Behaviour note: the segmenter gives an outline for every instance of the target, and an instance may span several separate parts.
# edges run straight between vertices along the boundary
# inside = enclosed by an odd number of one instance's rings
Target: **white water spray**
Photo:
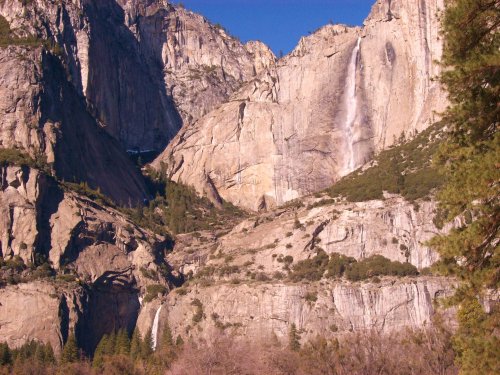
[[[357,44],[353,50],[348,68],[346,81],[345,92],[346,117],[345,126],[346,143],[347,145],[344,166],[340,175],[345,175],[353,171],[357,167],[354,150],[354,128],[357,112],[358,103],[356,93],[356,84],[357,64],[360,47],[361,39],[362,38],[358,37]]]
[[[160,305],[156,312],[153,323],[151,331],[152,339],[152,350],[156,350],[158,339],[159,319],[162,306],[163,305]]]

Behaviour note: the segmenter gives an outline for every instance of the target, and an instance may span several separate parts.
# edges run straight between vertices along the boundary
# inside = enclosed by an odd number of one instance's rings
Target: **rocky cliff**
[[[438,83],[432,80],[439,71],[438,62],[442,47],[439,38],[438,13],[442,0],[408,1],[377,1],[363,27],[354,28],[338,25],[329,25],[302,39],[294,51],[244,86],[226,103],[194,123],[183,128],[153,165],[158,169],[163,168],[171,178],[195,186],[199,193],[208,195],[214,200],[222,198],[240,206],[255,210],[273,207],[305,194],[323,189],[370,159],[373,153],[388,146],[402,134],[413,134],[431,124],[435,115],[445,104],[445,97]]]
[[[10,46],[0,49],[0,144],[1,148],[15,148],[24,150],[40,162],[46,162],[48,166],[58,178],[68,181],[86,181],[92,188],[99,189],[117,202],[125,205],[141,203],[148,196],[142,178],[116,140],[107,134],[88,110],[84,101],[71,83],[67,81],[67,72],[59,58],[41,47]]]
[[[319,335],[331,337],[351,332],[374,330],[380,332],[421,327],[431,322],[437,299],[452,294],[454,281],[446,278],[425,276],[398,278],[384,276],[381,280],[357,282],[322,277],[320,281],[294,281],[287,276],[300,261],[312,259],[320,248],[328,254],[338,253],[353,257],[359,261],[376,254],[397,261],[412,263],[421,270],[435,262],[439,257],[424,244],[425,240],[440,232],[432,222],[435,206],[433,202],[422,201],[419,210],[396,195],[383,200],[356,203],[336,202],[322,198],[307,198],[302,206],[292,206],[244,220],[227,234],[217,237],[209,232],[203,232],[178,236],[174,250],[166,257],[174,270],[185,275],[189,281],[180,289],[172,292],[165,298],[146,304],[141,313],[137,324],[142,333],[154,326],[160,331],[167,323],[176,335],[207,340],[222,332],[259,341],[276,337],[285,344],[291,323],[296,325],[305,341]],[[452,321],[452,310],[445,312],[446,320]]]
[[[18,346],[30,339],[36,339],[49,342],[58,349],[66,339],[69,331],[74,330],[82,347],[91,352],[102,335],[115,329],[126,328],[131,332],[134,328],[147,285],[158,284],[168,286],[169,271],[163,257],[169,241],[137,226],[120,212],[75,193],[36,169],[10,166],[0,168],[0,210],[2,219],[0,223],[0,255],[8,261],[2,268],[2,283],[21,283],[0,288],[0,336],[11,345]],[[25,268],[20,277],[10,280],[9,276],[18,277],[11,269],[12,260],[21,259],[25,266],[16,266]],[[44,271],[49,264],[53,273],[40,273],[40,266]]]
[[[0,11],[16,36],[37,35],[30,43],[0,47],[0,147],[26,150],[46,171],[2,161],[0,173],[0,337],[16,348],[31,339],[49,342],[58,350],[73,331],[81,347],[91,355],[102,335],[119,329],[151,331],[154,338],[168,322],[176,336],[206,340],[215,332],[226,331],[258,340],[273,336],[284,342],[292,322],[299,328],[303,340],[319,335],[336,336],[353,331],[374,330],[382,332],[426,325],[434,313],[433,300],[453,291],[454,280],[418,275],[438,259],[424,242],[440,231],[432,222],[436,203],[424,200],[412,204],[398,196],[386,194],[384,200],[351,203],[317,194],[275,209],[286,201],[322,189],[370,159],[373,153],[391,145],[393,136],[425,129],[445,100],[440,88],[432,79],[441,53],[436,14],[443,1],[378,0],[362,28],[329,25],[302,39],[294,52],[278,61],[261,42],[242,43],[202,17],[161,0],[76,0],[71,2],[1,0]],[[154,166],[219,202],[223,198],[244,207],[263,211],[225,229],[181,234],[173,241],[134,224],[123,211],[110,207],[99,195],[68,181],[84,181],[125,205],[141,202],[147,195],[143,180],[126,155],[125,148],[133,151],[160,150],[185,122],[183,127]],[[411,277],[382,276],[351,283],[344,276],[330,277],[321,265],[311,268],[315,279],[293,280],[294,266],[323,254],[343,254],[361,261],[378,254],[412,269]]]
[[[135,151],[161,151],[182,125],[182,121],[191,122],[223,102],[237,88],[273,63],[275,58],[271,51],[261,43],[255,42],[244,45],[221,28],[211,24],[203,17],[161,0],[110,0],[100,1],[87,0],[55,3],[47,0],[24,2],[17,0],[8,0],[0,3],[0,15],[4,16],[15,32],[32,34],[55,43],[65,66],[68,80],[72,83],[79,95],[85,98],[89,111],[97,118],[101,125],[127,149]]]
[[[428,278],[420,280],[387,281],[377,284],[313,283],[306,285],[279,283],[243,283],[239,285],[229,284],[204,287],[194,287],[184,296],[173,291],[166,299],[159,314],[159,331],[168,323],[175,335],[209,341],[219,333],[224,332],[256,342],[268,342],[276,338],[283,344],[287,344],[291,324],[295,324],[305,342],[318,336],[333,337],[352,332],[374,331],[382,333],[409,328],[419,328],[431,323],[434,312],[433,302],[435,298],[443,297],[451,293],[451,285],[447,280],[440,278]],[[196,316],[199,310],[200,305],[203,312],[199,320]]]

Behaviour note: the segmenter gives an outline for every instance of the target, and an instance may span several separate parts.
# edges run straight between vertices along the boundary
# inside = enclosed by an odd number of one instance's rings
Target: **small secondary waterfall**
[[[158,339],[159,319],[162,306],[163,305],[160,305],[156,312],[153,323],[151,331],[152,339],[152,350],[156,350]]]
[[[345,98],[346,112],[344,129],[345,133],[346,150],[344,164],[341,173],[342,176],[352,172],[357,167],[354,149],[355,138],[354,135],[354,127],[358,108],[358,102],[356,92],[356,85],[357,65],[360,47],[361,39],[362,38],[358,37],[357,43],[352,53],[348,68],[345,89]]]

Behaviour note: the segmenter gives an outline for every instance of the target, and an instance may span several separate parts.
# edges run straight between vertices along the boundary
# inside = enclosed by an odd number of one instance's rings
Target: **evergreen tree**
[[[116,350],[116,332],[113,332],[109,334],[105,343],[103,350],[104,355],[111,355],[115,354]]]
[[[441,210],[446,220],[451,221],[458,217],[463,218],[462,223],[447,235],[434,238],[431,243],[441,254],[441,268],[444,272],[458,276],[462,282],[454,298],[459,307],[458,317],[460,327],[455,339],[455,346],[462,374],[478,374],[499,373],[500,341],[497,332],[499,320],[498,307],[487,313],[478,301],[492,290],[497,292],[500,277],[499,231],[500,225],[500,167],[500,136],[498,131],[500,108],[498,101],[500,94],[500,4],[498,0],[449,0],[445,11],[443,26],[445,45],[443,61],[445,69],[441,79],[448,91],[451,104],[443,119],[450,131],[437,156],[437,162],[442,166],[447,181],[438,196]]]
[[[109,346],[108,342],[109,338],[107,334],[106,334],[104,335],[103,335],[97,346],[95,351],[94,352],[93,363],[93,367],[98,368],[102,368],[103,364],[104,364],[104,357],[109,353],[106,353],[106,350]]]
[[[128,356],[130,352],[130,340],[127,333],[126,329],[120,329],[117,334],[116,336],[116,340],[114,353],[120,355],[124,355]]]
[[[61,362],[64,363],[70,363],[77,362],[79,359],[79,351],[75,335],[72,332],[68,338],[68,339],[61,353]]]
[[[175,345],[178,347],[182,347],[184,345],[184,341],[180,335],[178,335],[176,339]]]
[[[153,354],[152,343],[152,334],[151,329],[149,329],[146,334],[142,343],[141,344],[141,356],[143,359],[147,359],[149,357]]]
[[[295,323],[292,323],[290,327],[289,336],[289,346],[290,350],[295,351],[301,350],[300,349],[300,337],[297,331],[297,329]]]
[[[55,364],[56,362],[55,355],[52,347],[49,342],[48,344],[45,344],[45,358],[44,360],[46,364]]]
[[[130,356],[132,360],[136,360],[140,358],[141,357],[141,353],[142,341],[139,332],[137,328],[136,327],[131,338],[130,351]]]
[[[162,334],[160,342],[160,345],[159,345],[161,349],[169,349],[173,348],[174,344],[171,330],[168,323],[169,322],[165,322],[164,328]]]

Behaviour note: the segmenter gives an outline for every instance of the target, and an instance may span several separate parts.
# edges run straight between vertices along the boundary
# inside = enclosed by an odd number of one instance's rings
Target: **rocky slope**
[[[0,210],[2,219],[0,223],[0,255],[8,261],[2,268],[2,274],[9,284],[9,264],[19,258],[36,271],[25,270],[18,285],[8,285],[0,288],[0,336],[11,345],[18,346],[30,339],[36,339],[50,343],[57,349],[64,343],[70,330],[74,330],[82,347],[91,353],[103,333],[122,328],[133,330],[147,285],[162,283],[168,287],[168,269],[163,257],[169,241],[138,227],[119,212],[75,193],[57,183],[51,178],[35,169],[11,166],[0,168]],[[44,259],[48,260],[56,276],[38,273]]]
[[[362,28],[329,25],[302,39],[294,51],[244,86],[226,103],[191,125],[185,126],[153,165],[158,169],[164,169],[172,179],[195,186],[199,193],[209,195],[214,201],[222,198],[240,206],[255,210],[270,208],[302,195],[323,189],[370,159],[373,153],[388,146],[403,133],[412,134],[425,128],[432,123],[436,112],[445,107],[445,97],[438,83],[431,79],[440,71],[437,62],[440,58],[442,47],[439,38],[438,10],[443,7],[442,0],[411,1],[407,0],[377,1]]]
[[[413,263],[420,270],[432,264],[438,259],[437,255],[424,245],[424,241],[441,231],[432,224],[435,203],[422,201],[418,212],[413,205],[396,196],[384,200],[355,203],[337,202],[323,198],[307,198],[304,206],[295,205],[244,220],[229,233],[218,238],[207,232],[178,236],[174,250],[166,257],[173,268],[190,279],[181,289],[175,290],[167,296],[144,307],[138,322],[141,331],[145,332],[152,327],[155,319],[158,331],[168,323],[176,336],[209,339],[218,333],[225,332],[259,341],[275,336],[286,344],[290,325],[294,322],[305,341],[319,334],[330,337],[356,331],[374,330],[381,332],[421,327],[430,322],[434,313],[436,299],[453,293],[454,281],[446,278],[424,276],[399,278],[383,277],[381,281],[352,282],[324,277],[319,281],[293,281],[287,275],[299,261],[313,258],[320,248],[329,254],[338,253],[353,257],[359,261],[375,254],[394,260]],[[451,321],[451,309],[445,317]]]
[[[383,201],[349,203],[321,197],[310,197],[297,204],[246,219],[226,233],[216,236],[209,231],[178,235],[172,251],[167,240],[137,226],[118,211],[79,195],[34,168],[9,166],[1,169],[0,209],[4,220],[0,221],[1,255],[6,260],[1,270],[4,286],[0,287],[0,333],[11,346],[18,346],[32,338],[51,343],[57,350],[74,331],[81,346],[90,354],[102,335],[120,328],[133,329],[136,325],[143,335],[151,328],[157,335],[168,323],[176,335],[197,340],[211,338],[215,333],[224,331],[258,340],[275,337],[284,342],[291,324],[296,324],[304,341],[317,335],[336,336],[349,332],[375,329],[380,332],[420,327],[430,322],[434,313],[434,299],[452,293],[454,282],[449,279],[425,276],[399,278],[391,277],[354,283],[325,277],[318,281],[295,282],[286,275],[302,260],[311,259],[321,248],[327,253],[342,253],[360,260],[377,253],[393,260],[408,261],[421,269],[433,263],[438,257],[422,243],[439,230],[431,223],[435,207],[433,202],[420,201],[419,208],[394,195]],[[27,265],[13,285],[10,280],[13,264],[19,257]],[[53,270],[52,276],[38,273],[44,266],[39,259],[48,259]],[[180,288],[167,293],[174,286],[180,286],[185,279],[190,280]]]

